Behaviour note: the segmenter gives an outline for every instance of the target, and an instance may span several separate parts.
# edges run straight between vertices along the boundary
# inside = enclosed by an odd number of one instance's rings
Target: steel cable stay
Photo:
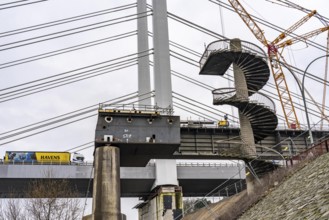
[[[6,134],[6,136],[1,137],[0,140],[4,140],[13,137],[23,134],[59,123],[65,121],[90,113],[97,110],[99,106],[99,104],[86,107],[90,109],[83,112],[79,112],[82,110],[78,110],[58,116],[39,122],[9,131],[5,132],[0,135]],[[147,99],[154,96],[152,91],[145,94],[139,95],[136,92],[120,97],[119,101],[118,98],[104,102],[102,104],[109,103],[106,105],[115,105],[135,99],[135,100],[127,103],[127,106],[138,102],[137,97],[145,97],[141,100]],[[93,114],[63,124],[36,132],[32,134],[17,138],[13,140],[4,143],[0,143],[0,146],[6,144],[19,140],[42,133],[48,131],[70,124],[99,115],[97,114]],[[61,118],[62,116],[66,116],[65,118]],[[54,122],[50,120],[56,119]],[[118,100],[114,102],[113,100]],[[69,115],[73,113],[76,114]]]
[[[44,23],[26,27],[8,31],[2,32],[0,34],[0,38],[28,32],[41,29],[55,26],[68,23],[85,19],[98,16],[115,12],[123,11],[129,9],[136,7],[137,3],[131,3],[133,4],[129,4],[121,6],[94,12],[89,13],[76,16],[72,17]]]
[[[70,79],[65,79],[58,82],[51,83],[47,85],[40,86],[36,88],[31,89],[21,92],[16,93],[5,97],[0,98],[0,103],[1,103],[24,97],[30,95],[46,91],[52,89],[78,82],[88,79],[106,74],[113,72],[131,67],[137,65],[137,61],[130,61],[130,62],[114,66],[101,71],[97,71],[75,77],[71,77]]]
[[[98,103],[97,106],[96,106],[92,108],[89,107],[89,109],[82,112],[81,113],[81,109],[79,110],[64,114],[65,115],[58,116],[51,119],[48,119],[37,123],[33,123],[32,125],[25,126],[21,128],[15,129],[11,131],[3,133],[3,134],[0,135],[7,134],[6,136],[2,136],[0,139],[1,140],[7,139],[11,137],[12,137],[25,133],[35,130],[54,124],[71,119],[85,114],[93,112],[98,110]],[[118,104],[118,103],[133,99],[138,97],[137,93],[136,95],[135,95],[131,97],[124,97],[118,101],[117,101],[110,104]],[[42,124],[37,126],[31,127],[34,125],[36,125],[37,124]],[[62,117],[66,115],[70,115],[65,117]],[[13,131],[17,131],[16,132],[14,133],[11,132]],[[13,133],[9,135],[8,134],[8,133]],[[25,130],[22,130],[24,127]],[[16,130],[20,130],[22,131],[18,131]],[[56,120],[52,120],[55,119],[57,119]],[[71,114],[74,113],[73,115]],[[55,118],[60,118],[58,119]],[[51,122],[46,122],[49,121]]]
[[[204,84],[201,82],[195,80],[191,78],[187,77],[186,76],[175,71],[170,71],[172,72],[171,74],[176,77],[182,79],[191,83],[199,86],[200,87],[201,87],[210,91],[214,90],[215,89],[211,87],[206,84]]]
[[[11,6],[1,7],[1,5],[0,6],[0,10],[2,10],[14,8],[22,6],[34,4],[44,2],[49,0],[38,0],[36,1],[30,2],[19,4],[18,4]],[[30,1],[28,0],[24,0],[20,1],[13,2],[16,3],[24,1]],[[3,5],[7,5],[5,4],[1,4]],[[7,3],[8,6],[8,4],[9,4],[11,3]]]
[[[39,85],[44,84],[46,83],[42,82],[49,79],[53,79],[52,80],[47,82],[52,82],[58,80],[57,77],[60,77],[65,76],[65,78],[69,77],[71,76],[66,76],[66,75],[79,71],[89,69],[88,71],[96,70],[100,70],[104,68],[112,66],[112,64],[107,64],[116,61],[121,62],[134,60],[138,58],[138,55],[146,56],[145,53],[149,54],[154,49],[149,49],[151,50],[143,51],[144,52],[130,54],[105,61],[82,67],[57,74],[42,78],[41,78],[24,83],[0,89],[0,92],[13,89],[18,88],[17,90],[21,90],[24,89],[20,87],[22,87],[26,85],[29,85],[41,82]],[[10,94],[10,92],[6,92],[8,93],[2,93],[0,96],[8,94]],[[25,88],[36,87],[34,86],[29,86],[31,87],[27,87]],[[122,61],[120,61],[122,59],[126,59]],[[79,74],[77,73],[72,76]],[[129,58],[132,57],[134,58]],[[90,69],[93,68],[95,69]],[[81,72],[84,73],[86,72]],[[59,78],[62,79],[64,78]]]
[[[188,112],[205,120],[208,120],[209,122],[213,121],[217,121],[217,118],[207,115],[204,115],[203,112],[197,111],[196,109],[190,108],[189,107],[178,102],[175,102],[174,100],[174,107],[176,107],[187,112]],[[176,98],[175,96],[174,98]]]
[[[95,148],[95,144],[94,143],[90,145],[83,148],[80,148],[80,149],[73,151],[77,153],[89,148]]]
[[[95,104],[90,106],[89,106],[67,113],[54,117],[41,121],[25,126],[12,130],[5,132],[1,133],[0,136],[13,132],[30,127],[36,125],[55,119],[65,116],[75,113],[80,112],[78,111],[86,110],[90,108],[95,108],[99,106],[99,104]],[[122,96],[109,100],[102,102],[105,103],[110,102],[114,102],[116,100],[120,100],[126,97],[132,96],[136,96],[137,94],[137,92],[132,92],[134,93],[125,94],[127,95]]]
[[[199,58],[200,57],[202,56],[202,53],[200,53],[194,50],[176,42],[169,40],[169,45],[173,47],[177,48],[181,50],[189,53]],[[148,36],[153,37],[153,33],[149,31],[148,32]]]
[[[18,41],[4,44],[0,45],[0,51],[3,51],[29,45],[46,41],[55,39],[72,35],[84,32],[93,30],[123,23],[131,21],[152,15],[151,13],[145,12],[140,14],[145,14],[146,15],[140,16],[137,14],[133,14],[131,15],[105,21],[80,27],[78,27],[62,31],[39,36]],[[125,20],[121,21],[115,21],[123,18],[125,18]],[[19,43],[23,43],[22,44],[16,45],[14,45]],[[126,18],[128,17],[134,17],[132,18]],[[109,23],[110,24],[103,24],[105,23]],[[26,42],[28,41],[33,41],[31,42]],[[70,32],[71,33],[67,33],[65,32]],[[53,36],[53,35],[57,35],[58,36]],[[65,33],[67,34],[61,34]],[[98,25],[100,26],[95,26]],[[45,38],[48,37],[50,38]]]
[[[5,139],[18,135],[44,127],[50,125],[74,118],[97,110],[99,106],[99,104],[95,104],[97,105],[94,105],[77,110],[48,119],[35,123],[25,126],[9,131],[0,134],[2,136],[0,139],[1,140]],[[129,100],[139,97],[138,96],[136,92],[135,93],[131,93],[125,96],[111,100],[106,101],[105,103],[109,103],[115,104]],[[120,99],[118,101],[114,101],[118,99]],[[2,135],[6,134],[6,136]]]
[[[64,151],[72,151],[78,148],[83,147],[86,145],[94,144],[94,141],[91,141],[80,145],[73,148],[71,148]]]
[[[32,56],[24,58],[3,63],[0,64],[0,69],[2,69],[22,64],[47,58],[78,50],[87,48],[118,40],[119,40],[133,36],[137,35],[137,31],[135,30],[136,31],[132,31],[117,35],[112,36],[105,38],[100,39],[77,45],[49,52]]]
[[[0,98],[0,103],[1,103],[13,100],[19,98],[34,94],[48,90],[56,88],[73,83],[75,83],[83,80],[88,79],[102,75],[112,72],[138,65],[137,64],[137,58],[131,61],[123,61],[123,63],[100,70],[85,74],[79,73],[79,76],[73,77],[71,75],[69,79],[65,79],[58,82],[50,81],[52,82],[48,82],[47,81],[48,85],[40,84],[38,84],[42,86],[28,90],[25,88],[26,91],[21,92],[17,89],[17,93],[7,96]],[[141,57],[148,56],[146,55],[142,56],[139,57]],[[36,86],[31,86],[28,88],[34,87]],[[58,79],[54,81],[58,81],[60,79]],[[55,83],[50,83],[53,82]],[[23,95],[18,95],[21,94]]]
[[[137,64],[137,62],[133,63],[129,65],[126,65],[122,67],[120,67],[103,72],[92,76],[88,76],[84,78],[79,79],[67,82],[57,85],[45,88],[41,90],[34,91],[29,93],[25,93],[22,95],[7,99],[3,100],[0,101],[0,103],[1,103],[13,100],[19,98],[34,94],[46,91],[52,89],[56,88],[73,83],[74,83],[87,79],[101,75],[116,71],[127,68],[138,65]],[[58,83],[53,83],[56,84]],[[68,81],[67,79],[66,81]]]
[[[14,1],[6,3],[4,3],[0,4],[0,7],[5,5],[16,4],[16,3],[30,1],[28,0],[20,0],[18,1]]]
[[[227,113],[225,112],[224,112],[211,106],[209,106],[205,104],[192,99],[182,95],[173,91],[173,93],[174,97],[178,100],[183,101],[181,102],[187,103],[195,107],[197,107],[203,110],[215,115],[219,117],[223,117],[222,116]],[[236,120],[238,120],[237,116],[229,115]],[[204,108],[204,106],[205,106],[211,110],[209,110]],[[175,95],[179,96],[180,97],[176,97]],[[215,120],[218,121],[218,118]],[[217,113],[218,112],[220,113]]]
[[[41,131],[36,132],[32,134],[17,138],[16,139],[1,143],[0,142],[0,146],[6,145],[6,144],[10,143],[27,138],[35,135],[39,134],[56,129],[57,128],[59,128],[63,126],[71,124],[87,119],[89,119],[89,118],[97,116],[99,114],[92,114],[87,116],[86,116],[69,122],[49,128],[45,129]]]
[[[178,59],[185,59],[184,61],[193,65],[196,66],[200,66],[198,65],[199,63],[199,62],[194,60],[194,59],[188,57],[176,52],[172,50],[169,50],[170,54],[170,56],[172,56]],[[192,62],[194,62],[197,64],[192,64]],[[183,58],[178,58],[178,56],[181,57]]]

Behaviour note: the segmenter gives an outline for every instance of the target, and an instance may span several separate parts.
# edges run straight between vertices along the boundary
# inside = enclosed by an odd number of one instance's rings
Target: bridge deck
[[[50,176],[51,179],[60,179],[67,180],[70,184],[78,189],[81,197],[85,197],[88,191],[88,197],[92,196],[93,181],[90,177],[92,173],[92,165],[16,165],[0,164],[0,198],[17,197],[22,198],[26,197],[25,192],[29,182],[33,180],[43,179]],[[242,165],[238,166],[234,164],[221,165],[213,163],[203,166],[193,166],[189,165],[177,167],[178,180],[183,189],[184,196],[204,196],[216,187],[222,185],[221,189],[231,185],[230,190],[220,192],[224,195],[231,195],[245,188],[245,171]],[[120,167],[121,177],[121,197],[147,197],[150,193],[152,187],[156,178],[154,165],[150,165],[145,167]],[[90,185],[88,190],[89,183]]]

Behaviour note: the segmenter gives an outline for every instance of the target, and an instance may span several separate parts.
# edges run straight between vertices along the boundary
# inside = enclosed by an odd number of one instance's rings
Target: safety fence
[[[327,136],[317,141],[313,146],[306,150],[302,152],[297,155],[291,157],[286,161],[286,165],[288,166],[292,166],[297,164],[301,162],[302,161],[314,159],[324,154],[329,152],[329,137]]]

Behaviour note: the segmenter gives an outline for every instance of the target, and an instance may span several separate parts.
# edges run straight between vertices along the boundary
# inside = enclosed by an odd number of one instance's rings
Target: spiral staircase
[[[239,70],[234,72],[234,78],[241,77],[245,85],[241,86],[236,84],[235,88],[222,88],[213,90],[213,105],[223,105],[225,104],[234,106],[239,109],[240,114],[246,116],[250,123],[254,139],[254,144],[262,140],[272,133],[273,133],[277,126],[278,122],[274,102],[265,95],[258,91],[262,89],[269,79],[270,75],[270,70],[268,66],[265,52],[257,46],[251,43],[239,40],[238,47],[229,40],[220,40],[212,43],[207,47],[200,61],[201,69],[199,75],[224,75],[232,64]],[[241,155],[241,158],[248,158],[248,155]],[[242,128],[242,122],[240,122]]]

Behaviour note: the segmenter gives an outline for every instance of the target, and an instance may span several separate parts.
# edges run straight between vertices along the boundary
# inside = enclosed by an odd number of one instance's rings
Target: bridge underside
[[[180,187],[182,185],[183,193],[184,197],[201,197],[207,194],[221,184],[221,189],[227,187],[227,189],[217,193],[217,195],[226,196],[230,196],[235,194],[245,189],[245,180],[241,179],[234,179],[230,180],[224,179],[183,179],[179,180]],[[150,190],[154,183],[155,179],[144,179],[140,180],[132,179],[131,180],[123,179],[121,182],[121,197],[134,197],[145,198],[149,197],[153,193]],[[34,181],[39,179],[31,179],[21,178],[11,179],[1,179],[0,192],[0,198],[27,198],[26,192],[27,188],[29,182]],[[58,180],[63,180],[67,181],[72,188],[78,190],[77,198],[83,198],[87,197],[91,199],[92,195],[93,182],[91,179],[90,185],[88,190],[89,180],[87,179],[55,179]],[[87,189],[89,194],[87,195]]]

